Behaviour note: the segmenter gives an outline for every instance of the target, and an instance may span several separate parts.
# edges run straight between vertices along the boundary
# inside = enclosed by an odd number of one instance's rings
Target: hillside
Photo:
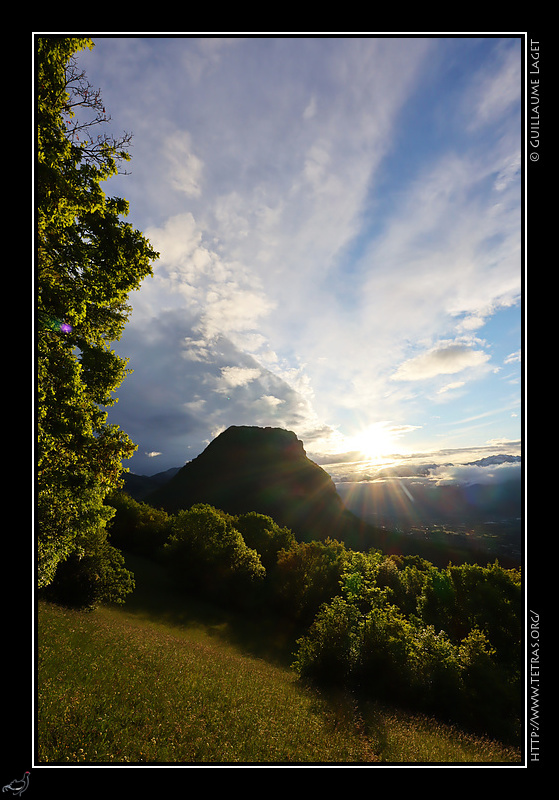
[[[304,685],[350,693],[364,710],[371,703],[387,703],[511,743],[519,740],[522,709],[522,687],[517,669],[522,637],[522,592],[520,571],[494,563],[472,566],[474,552],[460,553],[444,530],[437,559],[432,540],[422,544],[402,534],[368,528],[346,511],[328,475],[307,458],[301,443],[287,430],[231,429],[202,453],[195,471],[184,468],[152,494],[159,497],[167,491],[167,510],[185,508],[184,513],[157,513],[151,505],[119,494],[110,543],[121,550],[127,567],[132,566],[135,588],[124,612],[143,617],[148,608],[183,626],[187,606],[207,604],[236,615],[260,654],[283,661],[285,645],[295,659],[290,663]],[[314,536],[310,524],[319,520],[313,540],[298,539],[267,516],[254,514],[255,503],[280,495],[284,512],[279,522],[293,526],[297,511],[305,536]],[[366,532],[373,550],[358,553],[350,538]],[[154,750],[149,759],[169,758],[164,738],[164,751]],[[212,629],[217,635],[223,626],[213,614]],[[205,760],[207,751],[194,751],[194,760]],[[164,706],[168,701],[167,680],[162,687]],[[256,506],[260,510],[279,516],[272,507]],[[324,538],[339,534],[344,544]],[[135,738],[133,720],[129,725],[131,740]],[[406,560],[405,553],[425,556]],[[52,725],[58,724],[53,704]],[[262,491],[267,485],[273,490],[268,496]],[[145,741],[136,755],[144,756]],[[230,510],[229,516],[211,505]],[[93,755],[100,753],[92,742]],[[218,688],[220,696],[230,690]]]
[[[314,693],[303,690],[290,670],[244,652],[223,636],[215,635],[210,624],[190,616],[188,606],[180,608],[187,622],[179,626],[167,624],[154,615],[140,616],[105,608],[89,614],[42,603],[39,608],[39,684],[38,760],[40,764],[106,764],[236,765],[261,764],[372,763],[380,760],[371,741],[359,730],[358,721],[334,711]],[[480,743],[472,742],[469,754],[481,754]]]
[[[521,754],[516,750],[419,714],[414,714],[383,704],[369,702],[358,708],[351,694],[318,692],[302,684],[290,669],[292,632],[271,618],[252,623],[244,617],[174,594],[160,567],[147,560],[126,558],[137,578],[137,590],[125,609],[104,607],[90,613],[40,602],[38,608],[38,698],[37,755],[40,764],[262,764],[307,765],[316,764],[467,763],[521,764]]]

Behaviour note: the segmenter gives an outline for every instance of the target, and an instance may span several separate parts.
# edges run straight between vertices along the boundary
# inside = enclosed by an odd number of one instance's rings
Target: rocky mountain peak
[[[199,456],[183,466],[169,482],[146,497],[147,502],[173,513],[198,503],[208,503],[229,513],[235,514],[253,511],[269,515],[279,524],[289,527],[302,538],[309,539],[336,537],[348,514],[330,476],[307,457],[302,443],[293,432],[278,428],[263,428],[248,426],[232,426],[213,440]]]

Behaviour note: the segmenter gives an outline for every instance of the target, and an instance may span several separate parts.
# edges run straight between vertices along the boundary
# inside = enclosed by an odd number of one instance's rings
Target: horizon
[[[499,446],[488,445],[484,448],[472,448],[425,453],[416,453],[405,456],[396,454],[372,461],[366,459],[358,452],[338,454],[339,461],[331,457],[315,458],[305,450],[302,442],[305,455],[329,474],[335,485],[348,487],[352,484],[377,483],[387,481],[408,481],[433,484],[439,486],[453,484],[497,484],[522,480],[522,460],[520,442],[503,444]],[[199,453],[191,459],[179,465],[151,473],[130,473],[140,477],[151,478],[171,470],[178,470],[198,457]],[[482,464],[478,462],[491,457],[516,459],[511,462],[504,461],[496,464]]]
[[[108,409],[110,423],[118,424],[139,447],[125,464],[134,474],[153,475],[192,461],[217,434],[232,425],[273,426],[295,431],[309,457],[328,471],[348,469],[349,454],[361,453],[363,466],[407,461],[452,451],[520,454],[521,428],[522,263],[521,116],[523,59],[521,37],[470,36],[432,37],[98,37],[92,50],[77,55],[92,87],[99,87],[115,133],[133,132],[130,175],[114,177],[103,186],[108,195],[124,197],[130,204],[128,222],[143,232],[161,254],[153,273],[129,299],[133,311],[116,350],[133,370],[117,391],[118,403]]]

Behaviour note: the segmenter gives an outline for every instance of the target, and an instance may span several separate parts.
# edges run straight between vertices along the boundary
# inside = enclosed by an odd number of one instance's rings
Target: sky
[[[109,421],[123,428],[139,448],[126,465],[134,473],[148,475],[184,465],[229,425],[273,426],[295,431],[308,455],[338,480],[358,479],[378,467],[411,461],[463,465],[485,455],[521,453],[522,242],[521,119],[523,61],[521,39],[499,35],[439,36],[125,36],[93,35],[95,47],[78,58],[94,88],[100,88],[114,134],[133,133],[129,171],[103,184],[106,195],[126,198],[130,205],[129,222],[144,233],[161,256],[139,290],[130,295],[131,315],[121,340],[113,346],[133,370],[117,391],[118,402],[109,411]]]

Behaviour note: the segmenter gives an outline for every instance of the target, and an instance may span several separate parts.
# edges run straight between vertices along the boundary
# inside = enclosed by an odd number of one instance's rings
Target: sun
[[[352,438],[352,444],[354,449],[358,451],[365,457],[373,461],[381,459],[394,453],[396,445],[396,437],[387,423],[381,422],[369,426]]]

